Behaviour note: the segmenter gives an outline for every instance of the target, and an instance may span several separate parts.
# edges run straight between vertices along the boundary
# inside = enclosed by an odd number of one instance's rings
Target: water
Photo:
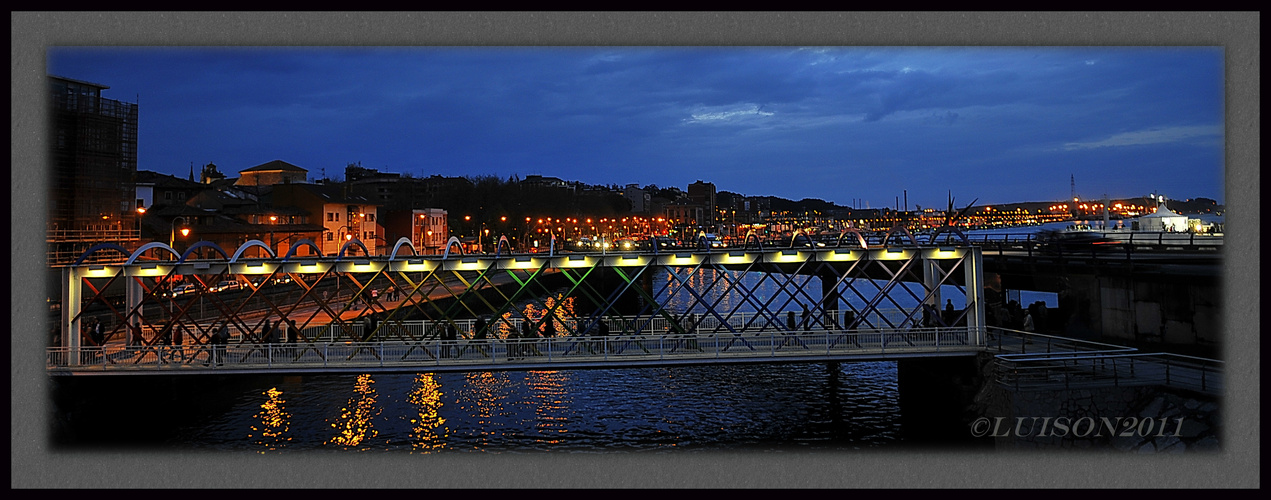
[[[634,452],[734,450],[850,450],[893,447],[907,444],[900,416],[895,362],[841,363],[834,371],[821,364],[674,367],[641,369],[305,376],[301,377],[131,378],[58,380],[55,384],[57,408],[54,442],[59,449],[113,449],[226,450],[282,453],[307,450],[355,450],[423,453],[564,451],[569,452]]]

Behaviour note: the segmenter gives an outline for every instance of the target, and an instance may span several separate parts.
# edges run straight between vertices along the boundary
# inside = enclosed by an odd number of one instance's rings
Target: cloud
[[[1219,136],[1223,133],[1220,126],[1189,126],[1158,128],[1116,134],[1102,140],[1090,142],[1072,142],[1064,144],[1063,149],[1068,151],[1107,147],[1130,146],[1178,142],[1198,137],[1213,136]]]
[[[704,107],[691,114],[690,118],[685,120],[686,123],[733,123],[753,117],[762,117],[773,116],[774,112],[763,110],[763,106],[751,104],[743,105],[719,106]]]

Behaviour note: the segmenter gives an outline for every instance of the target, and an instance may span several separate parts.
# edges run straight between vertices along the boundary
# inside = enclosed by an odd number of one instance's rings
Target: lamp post
[[[278,217],[274,215],[270,215],[269,219],[271,227],[269,232],[270,240],[270,244],[271,250],[276,252],[274,236],[274,231],[272,226],[276,223]]]
[[[177,231],[175,226],[177,219],[181,220],[183,225],[188,225],[188,219],[184,216],[177,216],[172,219],[171,224],[171,233],[169,246],[172,247],[175,245],[175,235]],[[182,227],[180,231],[183,237],[188,236],[190,229],[187,227]]]

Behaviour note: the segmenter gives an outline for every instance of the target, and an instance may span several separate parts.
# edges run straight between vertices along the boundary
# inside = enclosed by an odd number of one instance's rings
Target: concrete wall
[[[1066,333],[1080,337],[1090,337],[1092,333],[1110,340],[1154,341],[1174,344],[1197,345],[1214,345],[1222,342],[1221,285],[1214,280],[1147,280],[1116,276],[1088,276],[1076,275],[1065,279],[1066,288],[1060,292],[1060,308],[1067,323]]]
[[[1219,452],[1222,434],[1221,414],[1217,400],[1188,393],[1168,391],[1158,387],[1113,387],[1086,389],[1017,391],[1000,386],[990,380],[975,398],[975,405],[982,413],[983,422],[975,430],[981,439],[992,440],[996,449],[1095,449],[1143,453]]]

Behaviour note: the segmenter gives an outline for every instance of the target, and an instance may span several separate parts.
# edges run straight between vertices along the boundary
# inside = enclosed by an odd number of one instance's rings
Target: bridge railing
[[[906,330],[860,330],[770,331],[753,333],[580,336],[527,339],[441,340],[374,342],[329,342],[176,346],[114,346],[78,348],[52,348],[48,350],[48,368],[51,374],[178,372],[199,373],[207,370],[331,372],[378,368],[405,371],[438,367],[490,369],[511,363],[516,365],[603,366],[608,363],[711,360],[715,359],[759,361],[798,357],[934,354],[981,351],[967,328],[921,328]]]
[[[684,331],[704,333],[727,333],[731,331],[812,330],[842,329],[843,325],[843,311],[835,311],[831,320],[828,314],[812,313],[805,319],[800,311],[779,311],[772,313],[739,312],[724,317],[724,321],[712,314],[668,312],[672,319],[662,315],[627,316],[605,316],[602,320],[612,335],[625,334],[659,335]],[[378,322],[381,338],[433,339],[442,337],[448,326],[453,323],[458,337],[472,338],[476,337],[477,320],[472,318],[447,320],[391,320]],[[368,324],[363,320],[352,320],[339,323],[304,326],[298,329],[302,339],[315,342],[335,342],[366,338]],[[883,327],[903,324],[909,311],[897,309],[878,309],[858,318],[857,324]],[[555,320],[557,334],[563,336],[575,332],[594,335],[595,320],[584,317],[565,316],[558,314]],[[487,319],[487,337],[506,337],[511,333],[520,334],[525,317],[512,317],[504,319]],[[201,321],[181,324],[180,328],[185,345],[198,345],[194,333],[213,331],[220,325],[219,321]],[[248,333],[260,333],[235,324],[227,326],[230,334],[230,343],[240,343],[248,338]],[[162,329],[162,325],[146,325],[140,328],[151,338]],[[795,323],[792,329],[788,319],[788,312],[795,312]],[[286,338],[285,322],[278,332],[280,338]],[[531,319],[532,325],[541,325],[542,316]]]
[[[1047,354],[1054,353],[1060,355],[1065,355],[1077,353],[1124,353],[1137,352],[1135,348],[1111,344],[995,327],[989,327],[987,331],[987,347],[1000,355],[1015,354]]]
[[[998,382],[1018,389],[1052,387],[1074,388],[1104,386],[1124,386],[1157,385],[1214,394],[1221,393],[1223,362],[1219,361],[1165,353],[1130,353],[1126,354],[1062,355],[1055,354],[1043,356],[1019,355],[1006,355],[998,357]]]
[[[1222,390],[1222,374],[1224,365],[1222,361],[1169,353],[1141,353],[1135,348],[990,327],[988,347],[1002,353],[996,356],[994,371],[998,383],[1017,389],[1033,389],[1076,388],[1156,385],[1189,390],[1218,395]]]

